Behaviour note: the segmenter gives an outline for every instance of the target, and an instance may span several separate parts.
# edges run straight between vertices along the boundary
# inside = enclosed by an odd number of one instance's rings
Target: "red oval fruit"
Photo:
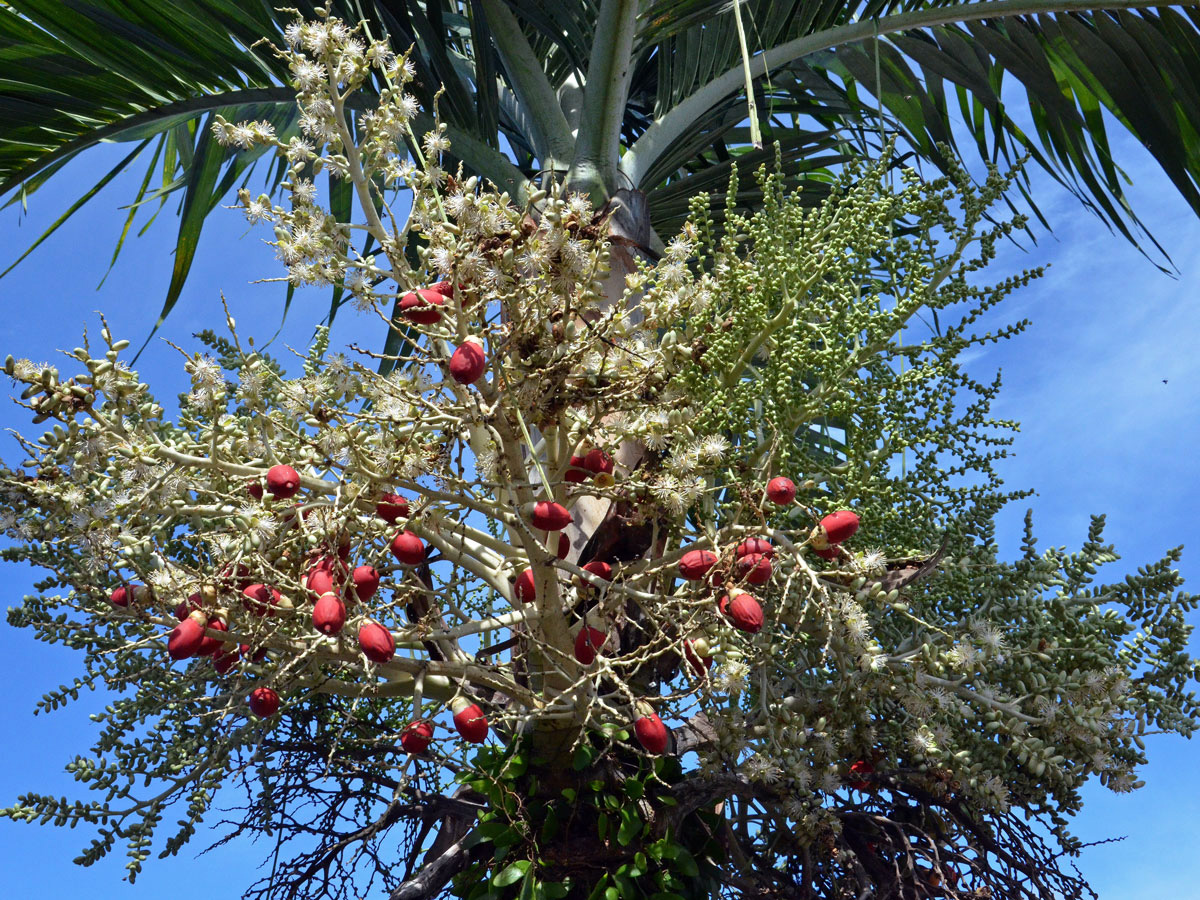
[[[219,651],[213,655],[213,659],[214,667],[218,674],[225,675],[236,665],[239,657],[239,653],[237,648],[232,648],[224,652]]]
[[[483,347],[477,341],[467,340],[455,350],[450,359],[448,367],[452,378],[457,382],[464,385],[469,385],[479,380],[483,375],[486,369],[487,362]]]
[[[567,527],[572,521],[571,513],[559,503],[546,501],[540,501],[533,504],[531,509],[527,510],[527,515],[534,528],[546,531],[559,531]]]
[[[200,646],[197,651],[196,655],[201,656],[206,656],[213,655],[220,651],[224,643],[222,639],[215,638],[205,635],[202,639]],[[207,628],[214,631],[225,632],[229,631],[226,623],[220,619],[214,616],[207,619]]]
[[[762,609],[757,600],[750,594],[743,592],[738,594],[731,599],[725,612],[735,628],[753,634],[761,630],[764,621]]]
[[[668,743],[669,730],[656,713],[652,713],[636,720],[634,727],[636,737],[643,748],[651,755],[660,755],[665,751]]]
[[[723,615],[727,615],[728,607],[730,600],[729,595],[723,593],[718,600],[718,610]]]
[[[385,493],[376,504],[376,512],[379,517],[388,522],[393,524],[399,519],[409,517],[409,502],[401,496],[394,493]]]
[[[408,754],[421,755],[425,753],[432,739],[434,731],[432,723],[424,720],[413,720],[405,728],[400,739],[401,746]]]
[[[577,661],[584,665],[591,665],[606,641],[607,637],[606,633],[585,624],[580,630],[574,642],[574,655]]]
[[[168,653],[173,660],[182,660],[196,655],[202,643],[204,636],[204,626],[201,612],[189,616],[180,622],[170,633],[168,637]]]
[[[594,560],[582,566],[583,570],[588,572],[607,582],[611,582],[612,578],[612,566],[608,563]],[[589,583],[589,586],[595,587],[596,586]]]
[[[779,505],[789,505],[796,497],[796,486],[791,480],[781,475],[770,480],[767,485],[767,498],[772,502]]]
[[[261,662],[267,657],[267,650],[264,646],[252,650],[249,644],[239,644],[238,650],[239,654],[242,658],[251,658],[251,661],[256,663]]]
[[[872,774],[875,770],[874,767],[869,761],[863,760],[858,760],[851,765],[849,769],[849,775],[851,776]],[[848,781],[849,786],[860,791],[864,791],[869,790],[872,786],[871,782],[859,779]]]
[[[827,515],[820,520],[820,527],[829,544],[838,544],[851,537],[858,530],[860,522],[859,517],[854,512],[847,510],[841,510]]]
[[[267,718],[276,714],[280,705],[279,695],[273,689],[266,687],[260,687],[253,690],[249,697],[249,705],[252,712],[260,718]]]
[[[774,548],[770,541],[761,537],[752,537],[741,542],[737,547],[734,554],[739,558],[753,554],[759,554],[771,559],[774,553]]]
[[[813,552],[818,556],[827,560],[836,560],[840,555],[840,548],[836,545],[831,545],[826,547],[813,547]]]
[[[558,559],[565,559],[570,552],[571,546],[570,542],[566,534],[560,532],[557,543],[557,549],[556,554]]]
[[[264,489],[261,483],[256,481],[247,485],[246,489],[248,494],[255,500],[261,501],[264,495]]]
[[[249,567],[245,564],[240,562],[235,565],[231,564],[223,567],[218,577],[220,584],[227,588],[231,586],[240,592],[253,584]]]
[[[580,483],[584,481],[589,477],[589,473],[584,467],[585,457],[573,455],[570,459],[568,468],[564,476],[564,480],[571,483]]]
[[[111,593],[109,599],[112,605],[124,608],[129,606],[130,602],[136,603],[144,585],[136,584],[121,585]]]
[[[316,630],[327,635],[334,635],[341,632],[346,620],[346,612],[344,603],[339,597],[332,593],[324,593],[318,599],[314,606],[312,616],[313,625]]]
[[[460,707],[453,715],[453,721],[457,731],[466,741],[473,743],[480,743],[485,740],[488,732],[488,721],[478,705],[471,703]]]
[[[703,579],[716,563],[718,558],[715,553],[707,550],[694,549],[687,552],[681,557],[678,568],[681,574],[685,579],[695,581]]]
[[[427,325],[437,323],[441,318],[441,309],[446,297],[438,291],[430,289],[422,289],[415,292],[406,293],[401,299],[400,306],[400,314],[405,318],[414,323]]]
[[[323,594],[331,592],[338,593],[346,572],[346,566],[341,560],[335,557],[326,555],[317,560],[307,571],[305,583],[307,588],[318,597]]]
[[[300,477],[297,471],[289,465],[279,464],[268,469],[266,481],[267,489],[276,500],[292,498],[300,489]]]
[[[740,558],[736,561],[735,568],[738,577],[754,585],[760,585],[769,581],[772,573],[772,567],[770,559],[761,554],[754,553]]]
[[[411,565],[417,565],[425,560],[425,548],[423,543],[417,535],[408,531],[401,531],[393,539],[390,545],[391,551],[400,563]]]
[[[395,652],[395,641],[389,630],[379,623],[368,621],[359,627],[358,638],[359,646],[368,659],[377,663],[383,663],[392,659]]]
[[[614,470],[614,461],[607,453],[597,447],[588,451],[583,460],[583,467],[594,474],[612,474]]]
[[[517,599],[524,603],[530,603],[536,601],[536,588],[535,579],[532,570],[527,568],[518,577],[515,583],[514,592]]]
[[[280,604],[282,596],[278,590],[262,584],[253,584],[242,590],[243,597],[242,604],[245,609],[259,616],[270,617],[274,616],[274,608]]]
[[[352,581],[355,587],[355,591],[360,601],[365,601],[371,598],[377,591],[380,581],[380,575],[374,567],[367,565],[355,567],[352,574]]]
[[[455,292],[454,285],[449,281],[444,280],[435,283],[429,286],[428,290],[436,292],[448,299],[453,298]],[[460,284],[460,288],[463,286]]]
[[[175,617],[180,621],[182,621],[195,611],[202,611],[202,599],[200,593],[197,592],[192,594],[185,600],[177,604],[174,610]]]

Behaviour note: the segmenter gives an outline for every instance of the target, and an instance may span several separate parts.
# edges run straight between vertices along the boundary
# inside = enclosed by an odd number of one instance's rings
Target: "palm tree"
[[[979,2],[782,3],[774,0],[578,0],[547,6],[535,0],[408,0],[334,0],[331,10],[404,47],[411,45],[427,109],[440,88],[439,113],[464,166],[518,195],[538,176],[557,175],[629,211],[615,221],[637,243],[657,245],[684,221],[689,196],[711,191],[717,211],[732,168],[751,172],[774,151],[761,140],[779,143],[786,167],[819,201],[831,166],[878,151],[882,142],[897,135],[912,158],[945,168],[944,153],[970,153],[954,141],[958,121],[987,161],[1008,162],[1027,153],[1102,219],[1133,241],[1146,238],[1122,191],[1123,173],[1110,154],[1107,130],[1115,121],[1137,136],[1199,213],[1200,13],[1139,0],[987,0]],[[141,208],[178,201],[179,227],[174,270],[161,313],[169,313],[185,282],[206,217],[230,189],[248,179],[261,153],[221,149],[207,127],[213,116],[270,119],[280,132],[297,129],[297,113],[282,65],[264,43],[295,16],[266,1],[180,0],[165,8],[153,0],[17,0],[0,4],[0,103],[5,139],[0,145],[0,194],[23,202],[75,155],[103,141],[128,143],[131,151],[59,219],[55,228],[121,171],[136,163],[146,166],[121,241]],[[1013,117],[1019,85],[1034,126],[1031,133]],[[334,211],[349,217],[349,191],[331,185]],[[753,208],[758,198],[744,187],[737,202]],[[311,16],[317,4],[299,2],[300,13]],[[1024,181],[1017,186],[1040,219]],[[283,174],[277,166],[266,177],[276,186]]]

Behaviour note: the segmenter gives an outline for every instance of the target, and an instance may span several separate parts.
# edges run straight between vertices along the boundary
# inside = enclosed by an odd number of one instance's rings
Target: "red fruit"
[[[869,761],[863,760],[859,760],[850,765],[849,772],[850,776],[871,774],[875,771],[874,767]],[[860,791],[866,791],[872,787],[871,782],[860,780],[852,780],[848,782],[849,786]]]
[[[560,532],[557,544],[557,558],[561,560],[566,558],[571,548],[570,542],[566,534]]]
[[[436,292],[448,299],[454,298],[454,287],[451,281],[440,281],[429,286],[428,290]]]
[[[453,716],[453,721],[458,732],[466,741],[473,743],[480,743],[485,740],[488,732],[488,721],[478,705],[472,703],[461,705],[465,702],[460,700],[456,711]]]
[[[584,665],[589,665],[593,662],[606,641],[607,637],[606,633],[585,624],[578,633],[574,645],[574,655],[577,661]]]
[[[606,474],[612,474],[614,470],[614,463],[611,457],[600,448],[595,448],[587,452],[583,460],[583,466],[589,471],[595,474],[605,473]]]
[[[170,633],[168,637],[168,653],[173,660],[182,660],[193,656],[197,654],[204,638],[204,621],[203,614],[198,613],[190,615],[178,624]]]
[[[829,544],[838,544],[851,537],[858,529],[860,522],[859,518],[854,512],[847,510],[841,510],[827,515],[820,520],[820,528]]]
[[[634,725],[635,735],[642,746],[650,755],[659,755],[665,751],[668,743],[669,730],[656,713],[650,714],[637,719]]]
[[[394,493],[386,493],[381,497],[376,506],[376,512],[379,517],[388,522],[393,524],[399,519],[409,517],[409,504],[406,499]]]
[[[779,505],[788,505],[796,498],[796,485],[789,479],[780,475],[769,481],[767,487],[767,497],[770,501]]]
[[[723,615],[728,615],[728,608],[730,600],[728,594],[722,594],[718,600],[718,610]]]
[[[276,714],[279,708],[280,700],[278,695],[273,689],[266,687],[259,687],[252,691],[249,698],[249,705],[252,712],[260,718],[267,718]]]
[[[305,583],[307,588],[318,597],[323,594],[331,592],[338,593],[347,568],[339,559],[329,556],[324,556],[313,564],[308,570]]]
[[[607,582],[612,581],[612,568],[610,564],[600,561],[592,561],[583,566],[582,569],[590,573]]]
[[[264,493],[263,485],[259,482],[251,482],[246,489],[248,494],[255,500],[262,500]]]
[[[223,647],[224,641],[221,639],[210,637],[206,635],[202,638],[201,644],[195,655],[202,656],[207,656],[216,654]],[[214,616],[207,620],[207,628],[214,631],[225,632],[229,631],[226,623],[220,619]]]
[[[685,579],[693,581],[703,580],[704,577],[717,562],[717,555],[709,550],[697,550],[687,551],[682,557],[679,563],[679,571]]]
[[[318,599],[313,609],[312,620],[315,629],[327,635],[335,635],[341,631],[346,621],[346,611],[343,601],[336,595],[332,593],[324,593]]]
[[[240,592],[253,584],[248,566],[240,562],[235,565],[225,565],[218,577],[225,587],[231,586]]]
[[[840,555],[840,548],[835,545],[824,547],[813,547],[813,552],[818,556],[827,560],[836,560]]]
[[[732,598],[724,611],[735,628],[753,634],[761,630],[764,621],[761,606],[753,596],[742,591]]]
[[[337,550],[337,554],[340,560],[344,563],[349,557],[352,547],[352,542],[349,535],[344,535],[340,540]]]
[[[253,584],[243,590],[243,597],[242,604],[245,609],[260,616],[270,617],[274,616],[274,608],[280,604],[282,596],[278,590],[262,584]]]
[[[691,640],[684,640],[684,657],[696,672],[698,677],[702,679],[706,677],[707,672],[712,666],[714,661],[712,656],[702,656],[697,653]]]
[[[387,662],[393,658],[395,651],[395,641],[389,630],[379,623],[367,621],[361,626],[358,633],[358,640],[360,647],[369,660],[379,663]]]
[[[177,604],[174,610],[175,617],[180,621],[184,621],[193,611],[202,611],[202,599],[200,593],[196,592],[191,595],[185,600]]]
[[[218,651],[213,656],[214,667],[218,674],[224,675],[228,673],[237,662],[239,655],[237,648],[233,648],[222,653]]]
[[[425,753],[432,739],[434,731],[432,723],[422,720],[413,720],[405,728],[400,739],[401,746],[408,754],[421,755]]]
[[[355,591],[360,601],[365,601],[371,598],[377,591],[380,581],[380,575],[374,567],[367,565],[355,567],[352,574],[352,581],[355,587]]]
[[[531,509],[526,510],[530,522],[537,529],[547,531],[559,531],[567,527],[572,521],[571,513],[563,506],[555,502],[540,501],[533,504]]]
[[[437,323],[441,318],[441,309],[445,300],[445,296],[441,292],[430,289],[422,289],[416,292],[407,293],[401,298],[400,307],[400,314],[405,318],[415,323],[427,325]]]
[[[573,455],[570,459],[569,466],[564,476],[565,481],[572,483],[580,483],[586,480],[589,476],[589,472],[584,468],[585,460],[585,456],[577,456]]]
[[[253,662],[261,662],[267,657],[267,651],[265,647],[261,647],[257,648],[252,651],[249,644],[239,644],[238,650],[239,654],[242,658],[251,658]]]
[[[401,531],[393,539],[390,546],[391,552],[402,564],[415,565],[425,561],[425,546],[419,537],[410,531]]]
[[[275,499],[288,499],[295,495],[300,487],[300,476],[295,469],[288,465],[281,464],[270,467],[267,474],[267,489]]]
[[[449,371],[453,379],[460,384],[471,385],[482,377],[486,369],[487,361],[483,348],[479,342],[469,339],[457,348],[452,355],[449,364]]]
[[[766,583],[770,579],[772,572],[771,560],[762,554],[754,553],[738,559],[735,564],[735,570],[738,577],[744,579],[750,584],[759,585]]]
[[[759,537],[753,537],[745,540],[738,545],[735,551],[735,555],[740,558],[753,554],[759,554],[769,559],[773,557],[774,547],[767,539]]]
[[[515,597],[523,603],[530,603],[535,601],[536,597],[536,588],[535,579],[532,570],[527,568],[518,576],[514,588]]]
[[[145,586],[138,584],[130,584],[120,586],[111,593],[109,598],[112,605],[119,607],[128,607],[131,601],[136,603],[140,594],[141,594]]]

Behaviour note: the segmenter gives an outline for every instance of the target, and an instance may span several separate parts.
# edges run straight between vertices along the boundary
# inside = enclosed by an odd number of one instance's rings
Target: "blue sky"
[[[985,328],[1028,316],[1034,324],[1017,339],[976,351],[970,364],[979,378],[1004,370],[1005,387],[993,412],[1023,422],[1011,457],[999,466],[1009,486],[1036,488],[1038,495],[1001,515],[1002,555],[1014,556],[1024,508],[1033,506],[1040,545],[1078,546],[1086,534],[1089,513],[1108,513],[1107,537],[1124,557],[1100,576],[1115,581],[1177,544],[1199,545],[1194,511],[1200,503],[1196,466],[1200,388],[1200,303],[1195,302],[1200,278],[1200,224],[1134,142],[1119,136],[1116,155],[1133,177],[1132,202],[1181,269],[1179,279],[1165,277],[1121,238],[1113,236],[1052,180],[1035,172],[1035,193],[1055,230],[1028,253],[1006,246],[990,272],[997,279],[1019,268],[1051,262],[1049,275],[1005,302]],[[82,330],[99,328],[95,310],[105,311],[114,334],[139,342],[158,313],[169,277],[175,222],[165,213],[145,237],[130,241],[103,289],[96,292],[124,219],[117,206],[133,195],[140,171],[123,175],[1,283],[0,357],[9,352],[45,361],[79,344]],[[1073,830],[1086,841],[1128,835],[1125,841],[1086,851],[1079,865],[1103,898],[1138,900],[1192,894],[1200,875],[1200,860],[1191,849],[1200,839],[1200,785],[1194,745],[1177,738],[1150,738],[1146,788],[1132,795],[1115,796],[1097,786],[1086,793],[1087,805]],[[149,861],[135,888],[121,883],[125,859],[118,855],[85,870],[69,862],[90,839],[86,831],[0,823],[0,852],[12,895],[85,893],[94,898],[233,896],[252,881],[267,848],[235,843],[196,860],[205,843],[196,839],[177,860]],[[72,678],[80,664],[71,652],[34,643],[28,633],[0,625],[0,722],[0,806],[25,791],[77,795],[61,765],[90,745],[94,731],[86,715],[99,704],[93,696],[51,715],[34,717],[31,710],[44,691]],[[191,281],[159,336],[193,349],[192,333],[220,322],[219,293],[224,291],[241,332],[265,339],[276,331],[282,309],[281,286],[251,281],[281,274],[261,230],[249,230],[235,211],[216,211],[202,237]],[[34,197],[27,217],[12,206],[0,214],[1,268],[127,150],[108,146],[79,159]],[[185,387],[176,352],[156,339],[138,366],[162,399]],[[301,348],[329,304],[325,292],[299,293],[278,342]],[[333,344],[379,343],[379,321],[345,311],[336,323]],[[5,565],[3,606],[16,605],[31,586],[27,572]],[[0,402],[0,427],[28,427],[22,409]],[[1190,551],[1180,567],[1193,585],[1200,584],[1200,552]],[[11,462],[18,451],[6,439],[0,451]]]

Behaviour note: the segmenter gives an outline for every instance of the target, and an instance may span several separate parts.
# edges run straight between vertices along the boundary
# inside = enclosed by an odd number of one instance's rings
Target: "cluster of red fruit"
[[[423,325],[437,324],[441,319],[446,300],[454,298],[454,286],[449,282],[444,281],[433,284],[429,287],[405,294],[400,300],[400,315],[408,321]],[[469,337],[452,354],[448,364],[450,375],[458,383],[468,385],[475,383],[484,375],[487,363],[482,343],[478,338]]]

